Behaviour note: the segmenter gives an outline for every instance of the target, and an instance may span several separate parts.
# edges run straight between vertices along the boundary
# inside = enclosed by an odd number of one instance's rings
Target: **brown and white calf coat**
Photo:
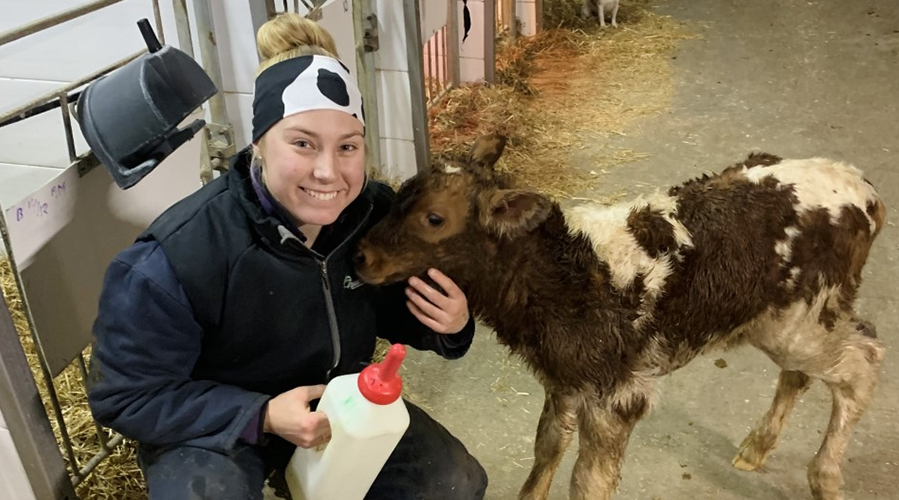
[[[617,484],[621,462],[631,430],[651,406],[659,379],[707,350],[749,344],[760,349],[782,368],[773,405],[742,444],[733,465],[751,471],[763,466],[797,397],[817,378],[829,386],[835,403],[822,446],[807,470],[814,499],[841,500],[841,467],[850,432],[871,399],[884,351],[872,325],[859,318],[853,309],[863,267],[874,238],[884,224],[885,206],[857,168],[826,159],[789,160],[758,153],[716,175],[693,180],[669,191],[611,207],[591,203],[566,210],[535,192],[515,188],[510,178],[492,169],[506,141],[495,135],[480,139],[463,165],[437,167],[410,180],[401,188],[395,208],[360,244],[358,273],[371,284],[394,282],[436,266],[463,288],[475,313],[496,331],[498,339],[528,363],[547,391],[537,433],[534,466],[519,496],[523,499],[546,499],[554,472],[576,428],[581,442],[570,486],[571,499],[609,500]]]

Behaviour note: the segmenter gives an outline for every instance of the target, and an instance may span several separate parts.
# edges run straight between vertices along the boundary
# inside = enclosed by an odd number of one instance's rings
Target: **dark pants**
[[[272,472],[277,478],[286,466],[295,448],[285,441],[275,437],[264,447],[239,445],[228,455],[188,446],[162,449],[140,448],[138,457],[148,485],[150,500],[262,500],[263,483]],[[418,407],[406,402],[410,418],[410,425],[366,496],[366,500],[482,500],[488,483],[486,473],[476,459],[470,455],[462,443]],[[272,479],[271,484],[282,493],[276,481]]]

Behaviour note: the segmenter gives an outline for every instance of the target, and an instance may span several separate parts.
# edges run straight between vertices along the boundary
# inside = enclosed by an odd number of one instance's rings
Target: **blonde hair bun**
[[[284,13],[268,21],[260,27],[257,33],[257,50],[262,61],[257,71],[257,75],[270,66],[288,59],[308,55],[319,55],[331,57],[337,59],[338,55],[334,39],[325,29],[315,22],[295,13]]]

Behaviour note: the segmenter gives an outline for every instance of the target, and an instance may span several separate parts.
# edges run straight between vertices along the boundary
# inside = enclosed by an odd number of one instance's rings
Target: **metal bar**
[[[509,7],[509,17],[510,39],[515,40],[518,36],[517,8],[517,0],[507,0]]]
[[[484,62],[485,82],[492,83],[495,81],[496,57],[496,0],[485,0],[485,7],[484,11],[487,18],[484,22]]]
[[[431,44],[432,49],[431,58],[431,81],[433,89],[430,95],[433,96],[439,93],[439,30],[432,39]]]
[[[78,500],[45,411],[31,370],[24,352],[4,297],[0,293],[0,409],[16,450],[23,464],[34,497],[39,499]],[[10,264],[15,265],[3,212],[0,208],[0,232],[7,249]]]
[[[165,40],[164,29],[162,21],[161,13],[159,5],[158,0],[152,0],[151,2],[153,7],[157,38],[162,45],[165,45]]]
[[[67,95],[64,91],[59,94],[60,109],[62,116],[64,129],[66,137],[67,150],[68,152],[70,162],[75,161],[77,157],[75,149],[73,127],[72,129],[71,117]]]
[[[447,61],[448,75],[451,86],[456,87],[460,84],[460,75],[461,71],[460,64],[460,41],[459,6],[458,0],[448,0],[448,15],[449,31],[447,51]]]
[[[407,57],[409,76],[413,132],[417,167],[419,171],[427,171],[430,167],[430,160],[427,112],[424,85],[424,73],[422,53],[422,42],[420,22],[420,11],[419,0],[408,0],[403,2],[404,20],[407,45]]]
[[[121,434],[116,434],[109,442],[109,448],[103,449],[95,455],[78,471],[72,485],[77,486],[84,481],[96,467],[113,452],[111,451],[125,439]]]
[[[28,110],[4,121],[0,122],[0,128],[16,123],[23,120],[52,110],[60,107],[60,103],[59,99],[55,99],[43,104],[35,106]],[[68,103],[75,103],[79,99],[82,92],[78,91],[68,95]]]
[[[356,76],[365,107],[365,138],[367,168],[372,169],[380,169],[382,165],[380,144],[379,102],[377,98],[377,77],[375,69],[375,53],[365,51],[364,35],[367,22],[373,14],[371,0],[352,0],[352,14],[355,40],[357,41],[355,46]]]
[[[180,50],[192,58],[194,58],[193,44],[187,7],[186,0],[172,0],[174,14],[179,45]]]
[[[440,39],[441,57],[438,61],[440,62],[441,78],[441,83],[444,90],[448,85],[448,74],[447,39],[448,30],[446,25],[440,29]]]
[[[263,0],[263,5],[265,9],[266,15],[266,20],[274,18],[277,14],[277,10],[275,6],[274,0]],[[253,0],[249,0],[251,5],[251,11],[253,5],[258,5],[259,2]],[[254,22],[254,34],[258,28]]]
[[[99,442],[102,450],[110,450],[109,442],[103,428],[95,421],[93,421]],[[83,353],[79,353],[77,358],[82,378],[82,383],[85,389],[85,393],[87,393],[87,381],[89,378],[87,367],[84,358]]]
[[[264,23],[273,18],[277,15],[277,11],[275,7],[274,0],[265,0],[261,2],[257,0],[247,0],[250,12],[250,19],[254,35]],[[258,51],[255,50],[257,58],[260,62]]]
[[[105,67],[100,70],[46,94],[3,114],[0,118],[0,123],[5,123],[12,118],[17,117],[27,112],[33,108],[44,104],[52,100],[56,99],[59,94],[63,92],[69,92],[118,68],[146,53],[146,48],[135,53],[110,65]]]
[[[204,69],[219,91],[209,99],[210,118],[213,123],[223,125],[228,123],[223,94],[223,80],[214,29],[210,0],[193,0],[201,59]]]
[[[543,0],[535,0],[535,16],[536,20],[535,25],[535,34],[538,34],[543,31]]]
[[[124,0],[100,0],[86,4],[46,17],[37,20],[1,33],[0,34],[0,46],[49,28],[77,18],[114,4]]]

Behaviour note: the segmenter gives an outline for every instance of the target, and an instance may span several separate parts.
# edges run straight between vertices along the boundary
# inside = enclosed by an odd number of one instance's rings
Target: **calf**
[[[593,204],[567,209],[532,191],[515,188],[511,178],[492,169],[506,142],[498,135],[480,139],[464,164],[436,167],[404,183],[393,210],[361,242],[356,266],[360,277],[372,284],[397,282],[436,266],[460,285],[476,315],[496,330],[498,340],[524,359],[545,387],[545,404],[536,433],[535,462],[518,498],[545,499],[555,470],[577,427],[580,444],[570,488],[571,499],[609,500],[617,484],[621,462],[632,428],[651,408],[659,378],[711,349],[749,344],[760,349],[782,368],[772,407],[742,443],[732,465],[753,471],[764,464],[796,400],[816,378],[830,386],[834,406],[823,442],[807,473],[815,500],[841,500],[841,466],[850,433],[872,397],[884,351],[872,325],[856,316],[853,306],[870,246],[884,224],[885,206],[856,168],[826,159],[788,160],[757,153],[718,174],[695,179],[661,194],[610,207]]]
[[[619,6],[619,0],[584,0],[581,12],[581,16],[585,19],[590,19],[594,14],[598,16],[601,27],[606,28],[605,15],[609,14],[611,18],[611,25],[617,28],[617,14]]]

